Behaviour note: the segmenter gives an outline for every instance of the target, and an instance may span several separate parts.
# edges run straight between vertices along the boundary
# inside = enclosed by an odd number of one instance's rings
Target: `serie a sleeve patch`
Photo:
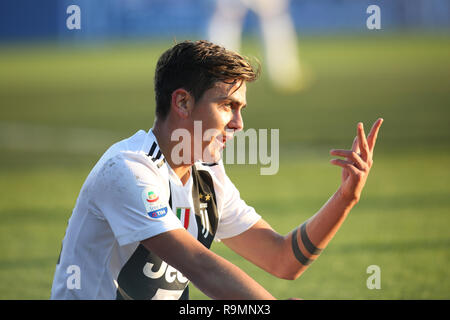
[[[148,188],[145,188],[142,193],[142,198],[146,211],[149,217],[154,218],[161,218],[165,216],[167,214],[168,210],[167,206],[160,198],[160,197],[157,192]]]

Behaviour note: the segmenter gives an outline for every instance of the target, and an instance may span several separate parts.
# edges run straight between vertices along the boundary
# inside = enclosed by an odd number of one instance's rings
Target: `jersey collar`
[[[149,129],[146,140],[143,146],[142,150],[151,161],[154,162],[158,169],[162,167],[166,162],[166,161],[159,146],[156,138],[153,132],[153,129]]]

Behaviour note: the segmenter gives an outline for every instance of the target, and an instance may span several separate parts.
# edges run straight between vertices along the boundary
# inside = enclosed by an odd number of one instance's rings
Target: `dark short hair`
[[[260,68],[254,68],[251,64],[248,59],[235,52],[228,50],[223,47],[204,40],[194,42],[190,41],[185,41],[177,44],[162,54],[157,63],[154,80],[154,84],[156,104],[156,116],[164,120],[169,112],[170,108],[172,92],[177,89],[182,88],[191,93],[196,101],[200,99],[205,91],[213,87],[214,83],[218,81],[239,80],[251,82],[257,79],[259,75]]]

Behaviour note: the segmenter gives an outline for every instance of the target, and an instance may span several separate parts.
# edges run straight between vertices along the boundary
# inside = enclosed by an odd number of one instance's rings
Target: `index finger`
[[[374,148],[377,138],[379,130],[384,120],[383,118],[379,118],[374,124],[372,127],[370,132],[367,138],[369,149],[372,152]]]

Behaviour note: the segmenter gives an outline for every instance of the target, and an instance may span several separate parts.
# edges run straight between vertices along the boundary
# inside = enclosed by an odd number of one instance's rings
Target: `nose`
[[[233,113],[233,115],[229,123],[228,124],[228,128],[232,130],[237,131],[243,130],[244,125],[242,115],[240,110],[235,110]]]

